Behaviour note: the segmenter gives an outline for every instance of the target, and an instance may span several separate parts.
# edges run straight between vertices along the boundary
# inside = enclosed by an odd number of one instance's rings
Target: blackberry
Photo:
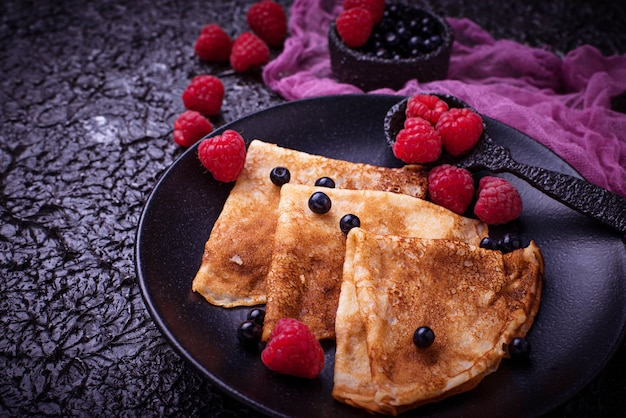
[[[277,186],[282,186],[290,181],[290,173],[288,169],[284,167],[279,166],[272,169],[270,173],[270,181]]]
[[[311,211],[318,214],[324,214],[328,212],[331,208],[331,201],[328,195],[322,192],[313,192],[308,202],[308,205]]]
[[[423,10],[415,9],[406,4],[387,4],[382,20],[374,28],[368,42],[360,48],[361,52],[375,56],[379,58],[396,60],[412,58],[433,52],[443,45],[444,41],[443,37],[444,29],[438,20]]]

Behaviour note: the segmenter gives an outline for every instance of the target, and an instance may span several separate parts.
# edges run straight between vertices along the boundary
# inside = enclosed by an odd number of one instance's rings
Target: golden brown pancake
[[[263,337],[267,339],[276,321],[283,317],[295,318],[307,324],[318,339],[334,338],[335,328],[335,314],[339,298],[345,252],[346,235],[340,230],[340,220],[346,213],[359,216],[362,228],[380,234],[416,236],[427,238],[445,238],[461,240],[478,245],[481,239],[488,234],[488,227],[480,221],[460,216],[442,207],[424,200],[405,195],[369,190],[345,190],[286,184],[282,188],[272,261],[267,278],[267,301]],[[321,215],[312,212],[308,206],[308,199],[314,191],[322,191],[330,197],[332,206],[328,213]]]
[[[487,375],[495,371],[506,354],[504,348],[514,337],[526,335],[539,308],[543,274],[543,259],[538,247],[532,242],[528,247],[504,255],[497,251],[487,250],[459,241],[376,235],[360,229],[352,229],[348,235],[341,293],[336,320],[336,347],[333,396],[338,400],[371,411],[394,415],[428,402],[432,402],[473,388]],[[421,326],[429,326],[435,333],[434,343],[428,348],[417,348],[412,341],[414,331]]]
[[[272,169],[278,165],[290,169],[292,183],[313,185],[318,178],[326,176],[334,180],[337,188],[382,190],[406,194],[417,197],[424,197],[427,189],[427,172],[420,166],[410,166],[394,169],[332,159],[300,152],[255,140],[249,145],[244,169],[231,191],[206,243],[201,265],[193,281],[192,289],[201,294],[212,304],[228,307],[261,304],[266,300],[265,283],[273,248],[280,188],[271,182],[269,176]]]

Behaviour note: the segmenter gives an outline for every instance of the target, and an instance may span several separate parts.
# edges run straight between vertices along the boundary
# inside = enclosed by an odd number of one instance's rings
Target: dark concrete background
[[[150,319],[142,301],[134,271],[133,250],[136,227],[144,202],[160,175],[184,151],[171,140],[172,123],[183,108],[180,95],[193,75],[209,72],[221,76],[227,91],[221,115],[212,121],[217,125],[284,101],[262,84],[259,74],[235,76],[226,65],[208,65],[193,58],[192,44],[204,23],[218,22],[234,36],[245,28],[245,12],[253,0],[227,1],[159,0],[41,1],[1,0],[0,5],[0,416],[107,416],[113,411],[120,416],[257,416],[255,412],[220,393],[175,354]],[[439,14],[472,19],[496,36],[550,49],[560,55],[578,46],[592,43],[606,55],[626,53],[626,14],[621,2],[556,0],[548,1],[443,0],[430,2]],[[623,416],[626,411],[626,347],[622,347],[608,367],[580,394],[550,416],[585,417]],[[286,8],[292,2],[281,0]]]

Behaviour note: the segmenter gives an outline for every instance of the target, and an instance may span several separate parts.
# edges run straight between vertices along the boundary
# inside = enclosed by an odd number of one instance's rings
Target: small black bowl
[[[381,88],[389,88],[397,90],[403,87],[406,82],[412,79],[416,79],[421,82],[445,79],[447,75],[454,36],[453,30],[444,18],[435,15],[425,10],[415,9],[428,16],[439,24],[443,43],[433,51],[410,58],[392,59],[380,58],[372,54],[348,47],[341,39],[337,32],[335,22],[332,22],[329,31],[329,46],[332,74],[338,81],[355,85],[365,91],[369,91]]]

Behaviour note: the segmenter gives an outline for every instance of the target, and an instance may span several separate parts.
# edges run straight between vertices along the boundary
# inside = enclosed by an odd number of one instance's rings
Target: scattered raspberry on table
[[[230,58],[230,63],[234,70],[239,73],[249,70],[259,68],[268,62],[270,58],[270,53],[269,48],[265,42],[262,39],[250,32],[242,32],[236,39],[233,45]]]
[[[194,45],[194,51],[197,56],[204,61],[219,62],[228,62],[232,47],[233,41],[230,36],[226,33],[222,27],[217,24],[208,24],[203,27],[199,36]]]
[[[185,147],[189,147],[194,144],[212,131],[213,127],[209,120],[197,111],[187,110],[180,114],[174,123],[173,139],[177,144]]]
[[[271,0],[266,0],[255,3],[251,6],[246,16],[248,25],[253,32],[261,39],[266,42],[268,46],[275,47],[280,45],[285,37],[287,30],[287,21],[285,13],[281,5]]]
[[[362,46],[366,43],[370,36],[373,28],[373,22],[371,13],[363,8],[358,7],[341,11],[335,22],[337,33],[345,44],[351,48],[357,48]]]
[[[222,134],[205,139],[198,145],[198,157],[203,166],[211,173],[216,180],[223,182],[231,182],[236,180],[243,169],[246,157],[246,147],[243,138],[238,132],[231,130],[225,130]]]
[[[490,225],[505,224],[518,218],[522,211],[522,202],[521,197],[517,189],[509,182],[502,178],[491,176],[485,176],[479,182],[477,193],[477,199],[474,208],[475,215],[482,221]]]
[[[343,5],[342,3],[343,10],[346,10],[354,8],[361,8],[369,11],[372,17],[372,21],[374,25],[381,21],[383,17],[385,8],[385,0],[344,0]]]
[[[281,318],[277,322],[261,355],[262,362],[270,369],[279,373],[314,379],[322,371],[324,364],[324,352],[319,342],[306,324],[292,318]]]
[[[185,107],[189,110],[194,110],[206,116],[210,116],[217,115],[220,111],[225,92],[223,84],[219,78],[211,75],[199,75],[194,77],[182,94],[182,99]]]
[[[472,175],[468,170],[447,164],[443,164],[432,169],[429,174],[428,179],[428,194],[431,201],[452,211],[460,215],[464,214],[474,198],[474,181]]]

